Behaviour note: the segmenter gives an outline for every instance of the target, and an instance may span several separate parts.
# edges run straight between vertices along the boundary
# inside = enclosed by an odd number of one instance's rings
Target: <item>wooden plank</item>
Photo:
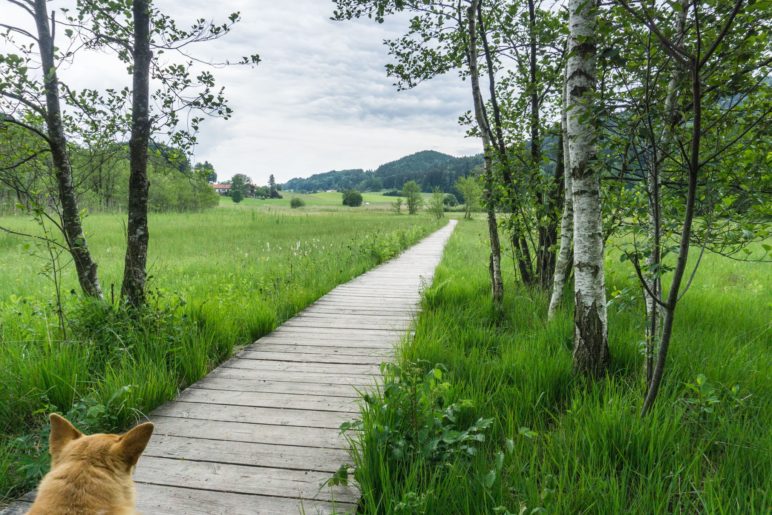
[[[323,363],[338,364],[349,364],[372,365],[378,366],[382,362],[388,359],[388,357],[347,355],[323,353],[309,353],[273,352],[260,349],[258,350],[249,350],[241,351],[237,356],[242,359],[269,360],[291,362]]]
[[[229,441],[225,440],[193,438],[166,435],[154,435],[143,454],[144,456],[245,465],[333,473],[344,463],[351,464],[350,453],[344,449],[332,449]]]
[[[385,317],[410,318],[414,318],[417,313],[417,309],[382,309],[375,307],[370,308],[357,306],[355,307],[346,307],[339,305],[319,305],[311,309],[302,312],[301,315],[306,316],[331,315],[345,314],[346,315],[361,315]]]
[[[354,319],[336,319],[314,318],[305,318],[301,320],[294,320],[284,324],[283,329],[307,329],[311,330],[322,329],[348,329],[371,332],[378,331],[392,331],[401,333],[407,330],[411,322],[403,321],[383,321],[376,323],[361,321]]]
[[[243,442],[331,449],[347,449],[348,445],[341,436],[338,428],[316,428],[262,424],[167,417],[154,414],[152,418],[155,425],[154,436],[158,434],[164,434],[184,437],[206,439],[217,439],[238,442]]]
[[[261,371],[274,371],[302,373],[360,375],[371,376],[379,373],[379,367],[371,365],[349,364],[312,363],[298,362],[277,361],[254,359],[237,359],[229,361],[222,366],[230,368],[237,368]]]
[[[345,375],[338,376],[331,374],[297,373],[266,371],[253,371],[236,368],[221,367],[211,372],[209,376],[219,378],[252,379],[259,379],[271,381],[278,381],[304,383],[364,386],[369,386],[374,382],[374,378],[362,375],[355,376]]]
[[[180,401],[176,401],[166,404],[155,410],[154,414],[170,417],[188,418],[228,422],[238,422],[271,425],[305,427],[330,428],[339,428],[342,423],[352,419],[351,413],[326,411],[253,407],[191,403]]]
[[[144,515],[160,514],[169,515],[284,515],[293,513],[320,514],[345,513],[354,513],[357,507],[353,504],[319,501],[234,493],[229,492],[202,490],[137,483],[137,510]]]
[[[312,330],[298,330],[298,328],[286,328],[272,333],[262,338],[258,341],[275,338],[294,339],[298,344],[307,345],[315,345],[319,342],[333,343],[338,342],[344,342],[346,346],[360,346],[359,343],[371,345],[378,345],[382,347],[391,346],[400,340],[405,335],[411,331],[396,332],[392,332],[385,335],[379,332],[360,331],[356,332],[342,331],[337,334],[330,332],[325,332],[321,329],[316,333]]]
[[[354,321],[358,323],[366,323],[376,325],[386,323],[396,323],[406,326],[413,322],[414,317],[407,315],[366,315],[359,313],[332,313],[314,312],[310,312],[301,314],[293,318],[294,321],[302,322],[305,321],[313,322],[317,319],[345,321]]]
[[[295,409],[357,413],[358,409],[357,404],[347,397],[330,397],[322,395],[305,395],[267,392],[252,392],[213,390],[198,388],[189,388],[181,393],[177,400],[180,401],[210,404],[222,404],[242,406]]]
[[[25,501],[16,501],[0,510],[0,515],[23,515],[27,513],[31,506],[32,502]]]
[[[289,381],[269,381],[252,378],[246,379],[222,378],[208,376],[194,384],[189,388],[217,389],[233,391],[282,393],[293,394],[318,394],[322,391],[326,396],[345,397],[357,397],[356,390],[350,385],[307,383],[297,383]]]
[[[260,351],[273,352],[286,354],[293,353],[303,353],[328,355],[332,357],[338,356],[345,357],[355,356],[379,358],[387,358],[393,356],[394,352],[393,348],[373,348],[354,346],[331,345],[325,346],[316,344],[316,342],[306,343],[292,343],[284,339],[279,340],[267,341],[260,340],[256,343],[244,348],[244,352],[255,352]]]
[[[222,492],[227,492],[284,497],[289,492],[301,499],[350,502],[354,504],[358,499],[358,491],[352,486],[340,486],[332,488],[321,486],[331,477],[329,473],[213,463],[182,460],[146,456],[141,458],[141,466],[137,467],[134,477],[136,481],[158,485],[183,487]]]

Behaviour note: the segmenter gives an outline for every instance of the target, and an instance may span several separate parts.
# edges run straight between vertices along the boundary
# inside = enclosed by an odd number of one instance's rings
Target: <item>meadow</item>
[[[396,364],[383,366],[386,378],[379,392],[364,396],[361,418],[350,425],[362,431],[353,440],[356,478],[363,492],[361,508],[366,513],[599,513],[768,513],[772,502],[772,349],[770,345],[770,311],[772,304],[768,265],[743,263],[708,254],[679,310],[664,385],[653,411],[644,419],[639,415],[644,391],[642,343],[643,306],[629,263],[621,263],[612,249],[606,257],[611,359],[610,374],[599,382],[585,381],[571,371],[572,307],[568,302],[552,322],[545,321],[548,299],[543,293],[513,286],[512,267],[506,266],[506,320],[498,326],[493,320],[486,264],[488,249],[484,222],[461,220],[446,249],[432,287],[426,290],[414,337],[404,342]]]
[[[150,309],[130,315],[118,305],[125,241],[125,214],[99,214],[86,217],[85,227],[108,301],[103,303],[83,301],[78,295],[72,266],[66,268],[62,276],[64,314],[67,320],[65,335],[59,328],[50,271],[46,271],[45,250],[18,237],[0,233],[0,454],[0,501],[31,488],[47,469],[47,414],[53,411],[64,413],[85,431],[120,431],[155,406],[175,396],[179,389],[197,380],[232,353],[233,349],[265,334],[329,290],[400,252],[439,226],[429,215],[401,216],[358,209],[339,209],[328,212],[283,209],[245,204],[235,205],[228,199],[217,209],[191,214],[152,214],[150,220],[149,278]],[[0,224],[15,230],[35,232],[35,225],[22,217],[4,217]]]
[[[282,199],[264,199],[246,198],[234,207],[258,207],[267,208],[290,209],[290,202],[293,197],[301,199],[306,205],[299,209],[307,211],[323,211],[338,210],[342,208],[342,197],[340,192],[295,193],[282,191]],[[382,211],[390,211],[397,197],[383,195],[379,192],[362,192],[363,206],[351,209]],[[233,202],[225,196],[221,201],[221,206],[233,206]],[[431,193],[422,193],[425,203],[430,197]],[[401,210],[406,211],[404,203]]]

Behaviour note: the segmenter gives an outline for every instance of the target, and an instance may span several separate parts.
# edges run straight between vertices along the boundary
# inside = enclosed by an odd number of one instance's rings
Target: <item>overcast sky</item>
[[[223,21],[229,12],[240,11],[243,19],[226,38],[198,46],[196,56],[234,59],[257,52],[263,60],[256,68],[236,67],[214,70],[218,83],[224,86],[235,112],[231,120],[207,120],[202,128],[194,160],[212,162],[221,180],[240,172],[249,175],[258,183],[265,183],[272,172],[279,182],[333,169],[370,168],[420,150],[431,149],[459,156],[480,152],[480,142],[466,138],[457,120],[471,105],[470,87],[455,75],[441,76],[410,91],[397,92],[383,66],[389,61],[382,39],[402,34],[407,26],[407,17],[393,18],[380,25],[373,21],[331,22],[333,7],[331,0],[242,0],[215,2],[211,0],[156,0],[156,4],[184,25],[198,17]],[[63,79],[75,86],[120,87],[131,83],[124,66],[108,55],[80,55],[72,65],[61,71]],[[58,0],[50,3],[52,9],[72,3]]]

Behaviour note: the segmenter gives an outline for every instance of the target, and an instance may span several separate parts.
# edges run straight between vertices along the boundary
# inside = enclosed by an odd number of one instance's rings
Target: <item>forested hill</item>
[[[446,191],[451,191],[453,185],[458,178],[469,174],[474,168],[482,163],[482,155],[457,157],[434,151],[422,151],[382,165],[372,172],[360,169],[333,171],[313,175],[307,178],[294,178],[283,185],[283,189],[301,192],[309,192],[331,190],[342,190],[352,188],[362,191],[375,191],[383,189],[401,189],[404,183],[410,180],[414,180],[419,183],[424,191],[430,191],[436,187]]]

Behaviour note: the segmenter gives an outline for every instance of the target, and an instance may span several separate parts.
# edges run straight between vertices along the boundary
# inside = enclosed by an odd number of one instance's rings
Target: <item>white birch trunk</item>
[[[560,238],[560,248],[554,273],[553,286],[548,312],[548,320],[552,320],[558,307],[561,303],[570,263],[572,240],[573,204],[572,186],[567,127],[567,85],[564,79],[562,110],[561,108],[561,130],[563,134],[564,185],[564,205],[561,219]]]
[[[569,0],[569,57],[567,65],[568,111],[567,118],[570,172],[572,183],[574,218],[574,275],[575,308],[574,321],[574,367],[576,371],[590,375],[599,375],[605,372],[609,361],[604,264],[604,252],[600,196],[600,179],[596,156],[597,125],[594,99],[596,86],[596,3],[585,0]]]

